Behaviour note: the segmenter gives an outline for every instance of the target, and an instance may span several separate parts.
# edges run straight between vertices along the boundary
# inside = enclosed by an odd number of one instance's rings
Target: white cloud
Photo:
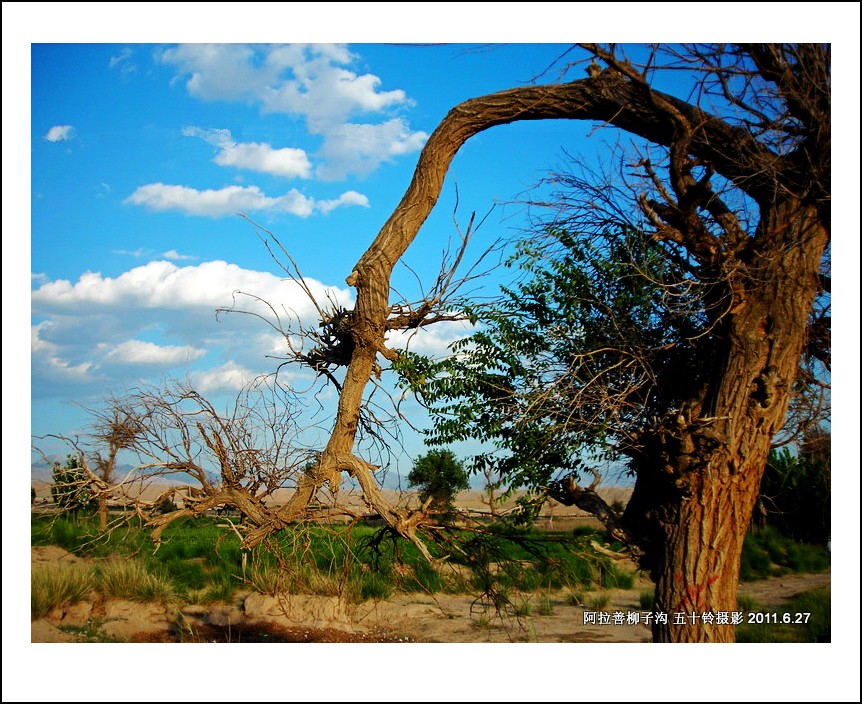
[[[352,190],[344,193],[336,199],[332,200],[325,200],[317,202],[317,207],[322,213],[327,214],[338,207],[354,205],[364,207],[369,207],[369,199],[364,195]]]
[[[254,47],[240,44],[182,44],[162,51],[158,59],[177,68],[177,80],[187,75],[186,88],[192,96],[205,100],[251,100],[258,97],[271,83],[277,81],[280,67],[255,61],[256,53]]]
[[[155,183],[139,187],[123,202],[143,206],[156,211],[177,211],[190,215],[217,217],[244,212],[264,211],[278,213],[287,213],[301,217],[308,217],[316,211],[329,212],[334,207],[353,205],[368,206],[367,198],[355,192],[348,192],[342,195],[333,207],[333,201],[318,202],[294,189],[283,195],[275,198],[267,196],[256,186],[227,186],[217,190],[210,189],[202,191],[184,186]]]
[[[151,251],[144,248],[139,248],[135,250],[112,250],[112,253],[117,255],[130,256],[136,258],[140,258],[149,255]]]
[[[112,250],[112,253],[117,255],[130,256],[134,258],[154,257],[166,259],[173,261],[180,261],[187,260],[191,261],[199,259],[197,256],[182,254],[173,249],[164,252],[158,255],[152,250],[142,247],[134,250]]]
[[[144,379],[170,374],[184,379],[195,373],[213,373],[199,378],[209,388],[235,387],[241,377],[237,370],[255,370],[242,378],[273,371],[277,363],[272,358],[287,354],[287,342],[259,317],[272,320],[272,310],[256,301],[255,296],[272,304],[286,326],[299,320],[313,328],[318,317],[315,307],[298,285],[269,273],[250,270],[221,261],[182,266],[165,261],[155,261],[134,268],[114,278],[87,271],[75,282],[63,280],[47,281],[31,292],[31,313],[42,320],[32,331],[32,386],[34,399],[56,396],[81,399],[116,391],[121,393]],[[325,306],[330,299],[352,308],[352,292],[307,278],[306,282],[318,302]],[[216,315],[216,309],[234,306],[253,315]]]
[[[305,197],[294,188],[282,197],[273,198],[267,196],[256,186],[227,186],[217,190],[209,189],[201,191],[184,186],[155,183],[139,187],[124,202],[143,206],[155,211],[178,211],[190,215],[217,217],[242,212],[265,211],[277,211],[286,212],[305,218],[313,212],[312,199]]]
[[[50,379],[50,383],[58,387],[68,384],[89,384],[93,381],[90,371],[93,365],[89,362],[73,363],[63,357],[64,350],[62,346],[43,339],[42,334],[51,327],[50,321],[45,321],[31,327],[31,352],[34,359],[32,365],[32,375],[33,395],[37,397],[45,395],[39,392],[39,379],[46,377]]]
[[[205,395],[220,392],[230,391],[235,392],[242,390],[249,382],[259,375],[233,361],[229,361],[224,364],[210,370],[195,372],[190,375],[191,384],[196,390]]]
[[[312,127],[327,123],[344,121],[351,114],[365,112],[380,112],[392,106],[410,103],[403,90],[380,91],[381,79],[373,74],[359,75],[338,65],[349,64],[355,56],[344,50],[344,54],[322,53],[319,47],[311,47],[300,59],[286,52],[283,56],[291,58],[283,62],[283,66],[293,72],[294,78],[269,86],[261,97],[264,111],[298,114],[305,116]],[[277,59],[280,55],[275,51],[270,56]]]
[[[222,166],[230,166],[290,178],[309,178],[311,173],[311,164],[304,150],[293,148],[286,148],[274,149],[267,143],[255,143],[240,143],[228,148],[222,149],[214,159],[215,163]]]
[[[475,330],[468,321],[447,321],[412,330],[393,331],[387,334],[386,344],[390,347],[396,349],[408,349],[412,352],[437,357],[448,356],[452,354],[448,347],[455,341],[470,335]]]
[[[233,291],[240,290],[257,295],[276,304],[285,302],[300,315],[313,312],[314,308],[294,282],[286,281],[269,273],[249,270],[221,261],[212,261],[193,266],[179,267],[167,261],[153,261],[124,273],[116,278],[104,277],[99,273],[85,272],[75,284],[62,279],[46,283],[32,293],[32,306],[35,314],[41,311],[73,314],[77,311],[88,312],[98,309],[179,309],[191,306],[206,307],[211,316],[213,309],[231,304]],[[326,286],[313,279],[307,279],[307,284],[319,301],[324,302],[329,295],[348,302],[351,296],[349,290]]]
[[[200,258],[192,255],[185,255],[178,252],[172,249],[162,253],[162,257],[172,261],[189,260],[196,260]]]
[[[172,366],[179,365],[198,359],[206,354],[205,350],[189,346],[179,346],[159,345],[150,342],[138,340],[129,340],[118,345],[107,353],[106,358],[110,361],[123,364]]]
[[[206,129],[192,126],[184,128],[182,132],[184,136],[197,137],[220,149],[213,160],[217,165],[239,168],[289,178],[309,178],[311,174],[311,164],[305,151],[297,148],[285,148],[273,149],[269,143],[238,143],[233,139],[229,130],[223,129]]]
[[[378,112],[392,106],[409,103],[403,90],[380,91],[381,79],[373,74],[359,75],[345,68],[359,58],[343,45],[298,44],[292,45],[184,44],[163,51],[160,56],[163,62],[177,67],[177,78],[189,76],[185,86],[192,96],[205,100],[247,100],[260,102],[265,112],[280,112],[305,116],[311,123],[344,121],[350,114],[360,112]]]
[[[75,130],[73,126],[69,125],[60,125],[56,126],[52,126],[45,135],[44,139],[51,142],[55,142],[68,141],[74,138],[75,134]]]
[[[324,138],[320,155],[327,161],[316,169],[318,177],[335,180],[351,174],[364,175],[397,156],[419,150],[429,136],[423,132],[411,132],[407,122],[400,118],[393,118],[381,124],[352,124],[347,122],[351,116],[377,114],[413,104],[402,89],[383,90],[381,78],[371,73],[358,74],[348,68],[360,58],[343,45],[297,45],[182,45],[163,51],[160,60],[176,67],[178,80],[187,77],[186,86],[191,95],[204,100],[240,100],[258,103],[264,113],[284,113],[305,118],[310,133]],[[250,169],[293,176],[297,170],[302,178],[309,178],[310,164],[305,172],[307,156],[300,150],[274,149],[267,143],[234,144],[227,130],[208,130],[208,136],[222,151],[216,157],[216,163]],[[191,127],[199,137],[208,138]]]
[[[122,63],[127,60],[131,57],[133,52],[130,48],[126,47],[121,50],[119,54],[110,58],[109,64],[109,68],[115,68]]]
[[[326,161],[317,168],[317,176],[327,180],[341,180],[351,173],[362,176],[374,171],[382,162],[392,161],[394,157],[420,150],[429,136],[424,131],[411,132],[406,122],[398,117],[381,124],[343,124],[330,127],[326,132],[324,142],[319,154]]]
[[[136,71],[138,67],[131,59],[134,53],[131,48],[125,47],[116,55],[111,57],[109,61],[109,69],[119,69],[123,78],[128,78],[130,74]]]

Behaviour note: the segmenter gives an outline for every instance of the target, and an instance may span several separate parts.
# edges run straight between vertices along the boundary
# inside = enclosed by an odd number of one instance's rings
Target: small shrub
[[[583,592],[578,591],[576,592],[570,592],[566,598],[566,602],[571,606],[583,606],[585,603],[585,596]]]
[[[601,571],[600,581],[600,585],[605,588],[633,589],[634,584],[634,576],[630,573],[624,572],[618,569],[615,565],[611,565],[610,568]]]
[[[478,628],[489,628],[491,624],[491,617],[489,613],[483,612],[477,617],[473,619],[473,625]]]
[[[99,591],[108,596],[138,601],[165,601],[171,599],[175,592],[173,585],[164,577],[150,572],[142,562],[123,559],[110,559],[100,564],[96,569],[96,580]]]
[[[91,569],[79,563],[68,563],[33,567],[31,574],[31,619],[37,619],[47,616],[53,609],[80,601],[86,598],[93,589],[94,581]]]
[[[379,600],[389,599],[393,592],[392,582],[384,575],[379,572],[369,572],[363,574],[360,579],[359,590],[359,595],[362,600],[374,599]]]
[[[157,508],[157,513],[164,514],[171,513],[178,510],[177,505],[169,498],[165,498],[159,505]]]
[[[71,521],[64,518],[59,518],[52,522],[49,532],[49,536],[50,544],[56,545],[72,552],[80,548],[81,544],[84,540],[84,535],[82,527]]]
[[[552,601],[547,594],[541,594],[539,597],[537,607],[537,613],[542,616],[549,616],[554,614],[554,606]]]
[[[810,614],[806,622],[786,624],[782,623],[742,624],[736,628],[736,640],[740,643],[775,643],[779,642],[816,643],[831,642],[831,598],[830,589],[814,589],[797,595],[780,609],[769,611],[779,614],[779,621],[784,613],[789,613],[792,620],[799,614]]]
[[[420,562],[414,567],[415,581],[419,587],[425,591],[432,593],[443,591],[445,586],[443,577],[440,574],[434,567],[426,562]]]
[[[825,546],[798,542],[786,537],[773,527],[767,527],[755,532],[749,532],[744,540],[740,569],[740,578],[744,581],[752,581],[791,572],[819,572],[828,568],[830,562],[828,552]]]
[[[758,611],[759,606],[753,598],[744,594],[739,594],[737,598],[737,609],[744,612]]]
[[[514,614],[516,617],[523,617],[530,616],[533,611],[533,605],[529,598],[523,597],[512,603]]]
[[[600,592],[590,597],[587,601],[587,605],[590,610],[596,611],[604,609],[610,604],[610,595],[604,592]]]
[[[655,598],[654,590],[650,589],[645,589],[640,592],[639,597],[639,605],[642,610],[649,611],[653,609]]]

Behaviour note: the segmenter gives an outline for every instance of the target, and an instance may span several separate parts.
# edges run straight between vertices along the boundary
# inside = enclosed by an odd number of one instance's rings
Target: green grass
[[[801,593],[792,598],[785,606],[775,609],[768,609],[756,607],[756,611],[763,613],[777,614],[779,623],[742,624],[736,628],[736,641],[742,643],[827,643],[831,642],[831,588],[822,588]],[[793,623],[786,624],[782,623],[784,613]],[[794,623],[798,619],[804,622]]]
[[[108,595],[136,599],[176,599],[192,603],[230,599],[233,593],[242,588],[268,593],[309,593],[344,596],[356,600],[387,598],[396,592],[459,593],[475,590],[504,594],[510,591],[528,593],[562,589],[632,588],[633,576],[617,569],[606,557],[596,554],[589,544],[600,535],[590,529],[579,529],[569,536],[550,535],[531,528],[497,527],[486,533],[457,532],[452,536],[467,543],[474,557],[467,560],[452,550],[443,570],[425,560],[415,545],[378,528],[359,524],[351,526],[299,526],[282,532],[251,551],[242,552],[237,534],[224,527],[225,518],[203,517],[178,520],[167,527],[156,551],[147,531],[139,526],[124,527],[106,536],[100,534],[95,517],[82,517],[75,521],[34,515],[31,527],[33,545],[58,545],[86,558],[106,558],[98,573],[98,589]],[[442,549],[428,543],[433,555],[443,557]]]
[[[547,594],[540,594],[538,598],[537,609],[538,616],[551,616],[554,612],[554,605],[550,598]]]
[[[743,546],[739,578],[743,581],[752,581],[795,572],[820,572],[828,568],[830,564],[829,554],[824,546],[796,542],[784,536],[773,528],[767,527],[758,531],[747,534]]]
[[[610,603],[610,595],[604,592],[600,592],[588,598],[586,604],[589,610],[598,611],[606,608]]]
[[[751,612],[759,610],[759,605],[753,598],[747,595],[739,594],[737,600],[737,610],[745,612]]]
[[[138,601],[168,601],[175,595],[172,583],[162,574],[150,571],[142,560],[113,557],[96,565],[95,571],[97,588],[105,596]]]
[[[639,597],[639,605],[642,610],[649,611],[653,610],[655,599],[655,593],[653,589],[645,589],[640,592]]]
[[[109,636],[101,630],[102,622],[97,620],[90,620],[81,626],[62,625],[58,626],[58,630],[76,636],[76,642],[83,643],[119,643],[123,642],[121,639]]]
[[[31,619],[43,618],[56,608],[72,604],[86,599],[96,586],[93,572],[90,568],[79,563],[61,564],[34,566],[31,572]]]

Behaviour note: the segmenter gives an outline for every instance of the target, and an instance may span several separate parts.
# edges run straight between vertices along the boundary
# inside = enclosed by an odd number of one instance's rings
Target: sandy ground
[[[336,598],[298,595],[276,597],[252,593],[239,594],[233,603],[180,607],[116,600],[83,602],[55,610],[50,616],[31,622],[31,642],[76,642],[104,638],[124,642],[388,642],[471,643],[533,642],[552,643],[605,642],[627,643],[650,642],[650,633],[646,624],[584,624],[584,607],[571,604],[571,592],[564,590],[546,595],[544,601],[536,594],[512,598],[522,615],[499,615],[491,604],[473,595],[417,594],[399,595],[389,600],[350,604]],[[797,593],[831,584],[830,572],[818,574],[793,575],[740,585],[740,593],[753,598],[761,608],[777,606]],[[640,612],[639,593],[653,585],[642,578],[631,590],[604,590],[610,602],[600,609],[610,614]],[[76,561],[80,559],[57,547],[33,547],[32,565]],[[588,592],[583,594],[586,604],[598,593]]]

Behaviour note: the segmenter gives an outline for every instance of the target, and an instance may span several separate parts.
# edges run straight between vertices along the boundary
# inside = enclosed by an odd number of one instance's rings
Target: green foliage
[[[587,599],[587,605],[588,609],[596,611],[605,609],[611,602],[610,595],[606,592],[600,592]]]
[[[707,373],[697,338],[707,323],[701,299],[703,294],[683,270],[638,231],[621,226],[580,238],[561,228],[550,228],[530,241],[521,242],[508,266],[522,270],[524,277],[495,304],[470,311],[479,327],[472,336],[452,344],[453,356],[437,363],[409,354],[399,367],[403,387],[417,390],[436,415],[429,441],[436,446],[471,438],[491,443],[499,450],[472,457],[470,470],[499,477],[509,491],[522,487],[541,490],[558,474],[578,473],[587,460],[619,460],[625,453],[627,440],[636,436],[651,416],[661,416]]]
[[[451,513],[455,496],[459,491],[466,490],[469,486],[469,476],[463,465],[450,450],[431,450],[426,454],[417,458],[407,478],[410,487],[419,487],[419,498],[423,504],[431,498],[430,508],[445,513]]]
[[[90,586],[101,593],[132,599],[177,599],[194,604],[226,599],[243,586],[268,594],[280,593],[338,595],[357,600],[385,598],[396,592],[458,593],[474,590],[498,596],[505,605],[507,592],[533,593],[566,588],[625,587],[634,578],[617,570],[606,557],[596,554],[588,544],[596,535],[591,531],[583,535],[546,534],[535,529],[503,525],[477,532],[464,530],[452,531],[449,538],[466,549],[450,553],[445,570],[427,562],[414,544],[396,537],[390,530],[361,526],[310,526],[287,531],[246,553],[245,561],[236,536],[208,517],[175,521],[165,530],[160,548],[153,554],[146,529],[131,528],[105,536],[98,532],[98,521],[93,518],[77,523],[36,515],[32,517],[33,544],[56,544],[58,536],[66,548],[88,557],[103,558]],[[439,547],[432,546],[436,556],[443,557]]]
[[[754,607],[759,611],[771,614],[777,614],[777,623],[745,623],[736,627],[736,643],[774,643],[778,642],[805,643],[831,643],[831,591],[828,587],[799,593],[785,605],[779,608],[769,609]],[[789,614],[790,623],[783,623],[783,614]],[[800,622],[796,623],[798,617]]]
[[[157,508],[158,513],[164,514],[171,513],[179,509],[177,506],[170,498],[165,498],[159,505]]]
[[[758,531],[751,531],[746,535],[741,556],[740,577],[741,581],[752,581],[793,572],[819,572],[828,568],[830,564],[829,555],[824,545],[814,545],[797,542],[783,535],[775,528],[767,527]]]
[[[51,494],[54,502],[60,510],[74,516],[81,512],[91,512],[97,508],[97,501],[89,484],[87,475],[81,466],[78,456],[69,454],[65,465],[55,463],[52,469],[52,477]]]
[[[653,589],[645,589],[640,592],[639,597],[639,605],[642,610],[651,611],[654,609],[655,603],[655,593]]]
[[[830,456],[831,438],[827,431],[809,432],[797,456],[786,447],[771,452],[761,483],[760,500],[766,523],[778,529],[781,533],[798,541],[820,544],[828,542],[831,530],[831,460]]]

